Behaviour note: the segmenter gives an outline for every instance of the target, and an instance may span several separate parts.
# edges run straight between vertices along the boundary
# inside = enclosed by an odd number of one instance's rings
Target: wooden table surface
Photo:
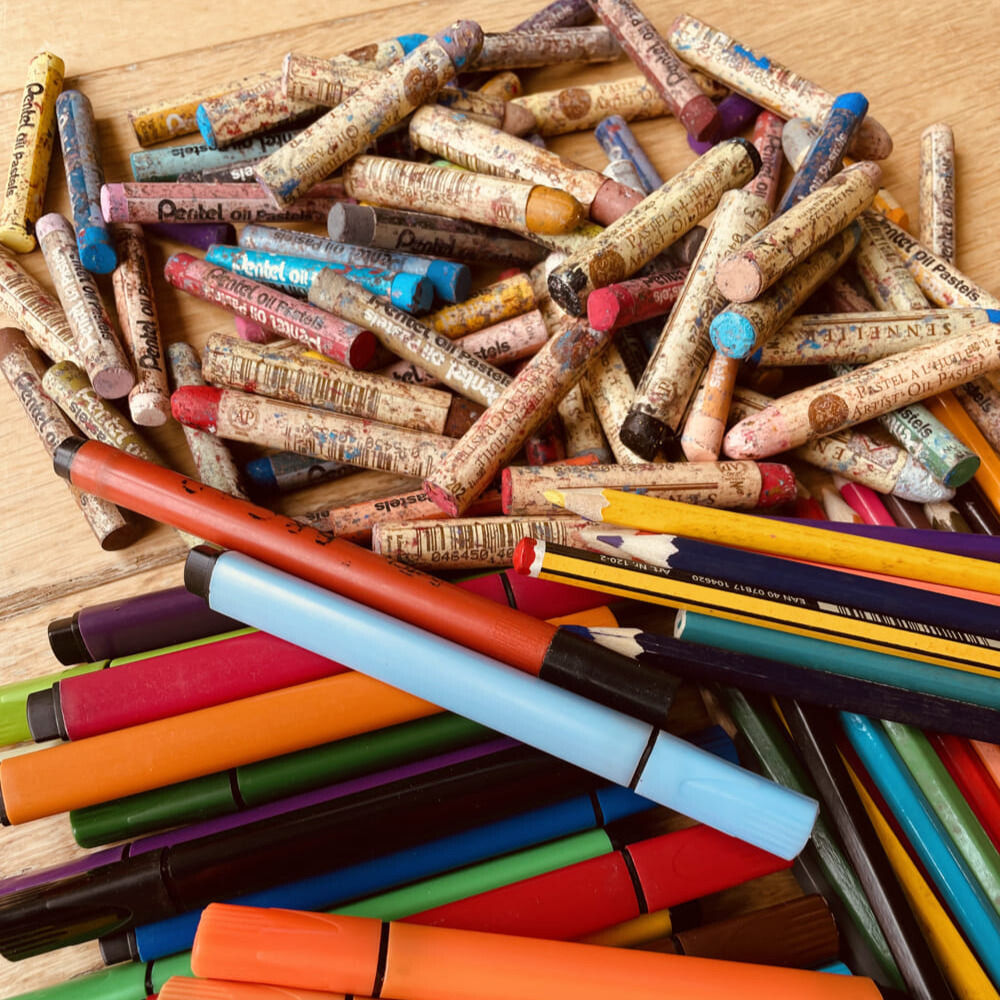
[[[288,6],[249,0],[225,4],[178,4],[173,0],[107,0],[82,6],[63,0],[9,0],[0,7],[4,57],[0,65],[0,161],[5,169],[28,58],[42,47],[61,55],[67,67],[66,86],[84,90],[96,108],[107,181],[129,180],[128,154],[138,147],[124,116],[127,109],[278,66],[287,50],[329,56],[368,41],[409,32],[432,33],[457,18],[478,18],[486,31],[506,30],[538,8],[538,0],[518,0],[484,9],[481,0],[373,0],[336,18],[336,6],[311,0]],[[1000,240],[991,234],[1000,221],[996,193],[1000,188],[1000,118],[993,107],[1000,83],[998,7],[984,0],[946,7],[928,0],[888,0],[882,4],[833,3],[759,5],[733,0],[707,0],[686,10],[835,92],[861,90],[869,99],[872,113],[890,130],[896,149],[884,166],[884,182],[916,221],[919,135],[926,125],[943,120],[953,125],[958,153],[957,266],[996,294],[1000,286],[994,275]],[[152,525],[138,545],[119,553],[101,552],[7,386],[0,387],[0,452],[7,464],[0,488],[0,683],[58,670],[45,638],[47,621],[93,603],[179,584],[185,548],[171,529]],[[26,826],[0,830],[0,877],[59,862],[78,854],[61,816]],[[58,982],[99,965],[94,945],[86,945],[14,965],[0,962],[0,999]],[[187,339],[199,347],[210,332],[232,330],[230,316],[177,291],[159,279],[156,290],[164,341]],[[692,158],[679,125],[669,118],[635,124],[635,132],[665,178],[682,168]],[[635,72],[626,61],[615,64],[524,72],[525,89],[535,90]],[[193,472],[177,424],[148,432],[148,439],[182,471]],[[552,140],[551,148],[599,169],[605,161],[592,136],[581,134]],[[334,495],[354,496],[383,494],[393,477],[363,472],[336,487]],[[68,211],[61,157],[54,155],[46,210]],[[649,0],[642,7],[664,33],[680,9],[658,0]],[[288,501],[283,509],[290,514],[324,503],[317,489]],[[178,247],[162,241],[150,249],[154,274]],[[39,251],[21,261],[50,290],[51,286]],[[788,893],[788,883],[779,881],[776,894]]]

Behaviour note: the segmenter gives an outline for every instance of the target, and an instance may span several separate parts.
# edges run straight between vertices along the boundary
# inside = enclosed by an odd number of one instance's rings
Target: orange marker
[[[441,710],[434,705],[358,673],[350,672],[327,678],[9,758],[0,763],[0,820],[5,825],[16,824],[114,799],[433,714]]]
[[[510,1000],[600,1000],[620,996],[635,1000],[660,1000],[667,995],[693,1000],[790,1000],[879,1000],[883,995],[870,979],[715,960],[394,922],[368,918],[212,904],[203,911],[192,954],[192,970],[199,976],[404,1000]]]

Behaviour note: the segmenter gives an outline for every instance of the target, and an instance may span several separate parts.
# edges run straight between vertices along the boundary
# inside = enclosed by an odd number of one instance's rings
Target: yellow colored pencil
[[[1000,458],[956,397],[950,392],[944,392],[937,396],[924,400],[924,404],[936,418],[964,444],[976,453],[981,460],[974,477],[995,510],[1000,515]]]
[[[951,984],[959,1000],[1000,1000],[1000,996],[961,935],[854,771],[848,763],[847,769],[884,849],[928,943],[943,972]]]
[[[804,525],[775,521],[746,514],[703,507],[616,490],[587,489],[544,492],[547,500],[590,520],[654,532],[671,534],[779,555],[807,558],[827,564],[1000,594],[1000,573],[995,563],[865,537],[853,536]]]

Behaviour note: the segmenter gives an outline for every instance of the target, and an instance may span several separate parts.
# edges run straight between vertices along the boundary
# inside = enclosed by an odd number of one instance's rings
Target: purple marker
[[[72,617],[54,620],[48,625],[48,638],[55,657],[65,665],[117,658],[202,638],[245,627],[244,624],[210,610],[203,601],[182,586],[87,607],[75,613]]]

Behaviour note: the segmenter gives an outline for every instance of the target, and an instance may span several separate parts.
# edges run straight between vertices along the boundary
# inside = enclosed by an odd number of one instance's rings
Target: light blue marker
[[[372,293],[386,298],[399,308],[416,315],[428,312],[433,302],[434,290],[429,278],[404,272],[395,273],[373,268],[354,268],[347,265],[321,261],[284,254],[216,244],[206,252],[206,261],[299,297],[305,297],[318,274],[325,269],[335,270]]]
[[[974,877],[880,725],[867,717],[850,713],[839,713],[842,725],[852,745],[889,806],[892,812],[976,954],[994,983],[1000,983],[1000,918]]]
[[[234,552],[220,552],[202,548],[190,553],[185,576],[188,588],[207,597],[211,608],[225,612],[227,607],[238,609],[240,620],[343,663],[592,772],[717,829],[786,859],[794,857],[807,841],[819,808],[815,801],[722,760],[663,731],[487,657]]]

